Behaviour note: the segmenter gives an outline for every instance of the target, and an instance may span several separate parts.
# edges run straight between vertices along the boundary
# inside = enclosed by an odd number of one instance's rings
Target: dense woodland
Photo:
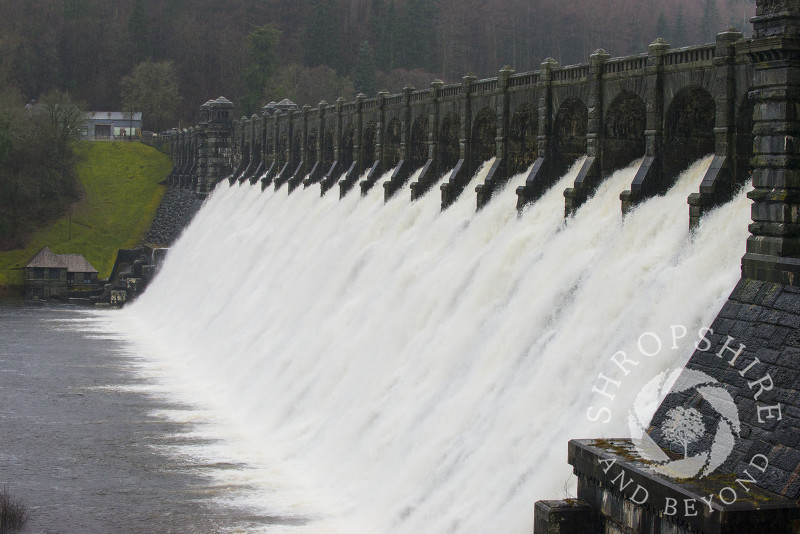
[[[43,96],[37,105],[21,107],[11,97],[0,95],[0,251],[23,246],[31,231],[63,214],[69,205],[80,197],[80,192],[75,171],[74,141],[80,137],[80,130],[84,123],[84,114],[71,100],[67,94],[59,91],[53,91]]]
[[[147,125],[155,130],[168,122],[194,123],[197,107],[210,98],[225,95],[236,103],[238,114],[251,114],[267,101],[285,98],[311,104],[363,92],[372,97],[381,88],[395,92],[408,84],[426,88],[435,77],[452,83],[468,73],[488,78],[508,63],[519,72],[537,69],[544,58],[553,57],[564,65],[585,61],[594,49],[603,48],[613,56],[643,52],[657,35],[666,38],[674,47],[713,41],[715,34],[731,24],[749,35],[749,17],[754,14],[755,0],[220,0],[0,0],[0,79],[23,100],[33,100],[53,89],[65,90],[92,110],[112,110],[123,108],[122,80],[142,62],[171,63],[181,97],[175,115]]]

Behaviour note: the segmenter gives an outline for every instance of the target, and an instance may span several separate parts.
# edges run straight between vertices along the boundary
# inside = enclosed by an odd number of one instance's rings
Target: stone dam
[[[516,190],[518,210],[540,199],[575,161],[583,161],[573,185],[563,191],[565,217],[575,212],[614,171],[641,160],[630,186],[619,193],[621,218],[643,200],[666,192],[690,163],[711,153],[714,157],[696,191],[688,196],[689,227],[697,228],[704,213],[727,201],[750,179],[751,221],[739,282],[713,323],[703,330],[684,371],[654,388],[669,386],[652,420],[640,423],[641,436],[569,441],[569,461],[578,479],[578,498],[536,502],[534,528],[535,534],[622,533],[800,533],[800,132],[800,0],[758,0],[751,39],[730,28],[718,34],[715,43],[676,49],[657,38],[642,55],[614,58],[600,48],[582,65],[562,66],[549,57],[536,72],[517,73],[505,66],[495,78],[479,80],[469,75],[451,86],[437,80],[423,90],[407,87],[401,92],[299,107],[287,100],[265,106],[261,114],[234,120],[234,104],[222,96],[200,107],[197,126],[167,133],[175,165],[168,182],[206,197],[221,181],[258,183],[276,190],[318,187],[321,195],[367,194],[385,172],[392,175],[383,184],[385,200],[402,193],[414,199],[439,194],[443,211],[461,196],[474,194],[478,211],[511,176],[526,172],[525,183]],[[637,363],[633,356],[616,356],[610,360],[618,375],[599,375],[593,386],[600,395],[611,395],[619,377]],[[474,192],[466,188],[476,170],[490,159],[493,165]],[[693,436],[694,417],[705,422],[712,432]],[[684,443],[679,453],[669,447],[671,441]]]

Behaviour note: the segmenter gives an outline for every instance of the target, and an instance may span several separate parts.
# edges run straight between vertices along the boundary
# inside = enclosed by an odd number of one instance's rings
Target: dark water
[[[211,499],[244,489],[221,487],[210,478],[213,471],[227,467],[177,459],[166,452],[170,446],[190,445],[199,440],[191,425],[167,420],[153,413],[163,410],[188,409],[142,391],[148,384],[133,372],[133,359],[121,340],[101,339],[85,331],[83,320],[92,318],[85,310],[68,307],[52,307],[0,304],[0,485],[27,505],[32,513],[25,532],[63,534],[252,532],[266,521],[247,512],[211,503]]]

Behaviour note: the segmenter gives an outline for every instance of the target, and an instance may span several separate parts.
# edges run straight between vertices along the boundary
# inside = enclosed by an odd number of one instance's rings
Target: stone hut
[[[43,247],[25,267],[26,289],[26,298],[33,299],[68,298],[71,293],[78,293],[97,289],[98,285],[97,276],[98,272],[81,254],[55,254],[47,247]]]

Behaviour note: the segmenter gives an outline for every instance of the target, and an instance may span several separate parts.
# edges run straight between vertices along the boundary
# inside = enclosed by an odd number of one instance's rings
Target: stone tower
[[[231,172],[230,160],[233,126],[233,103],[223,96],[204,104],[201,108],[199,117],[201,121],[198,125],[198,168],[197,193],[201,198],[205,198],[221,180]]]
[[[800,131],[800,0],[757,0],[756,16],[752,19],[754,32],[750,55],[755,67],[753,80],[754,122],[753,191],[748,195],[752,200],[752,222],[745,255],[742,261],[742,273],[747,278],[796,286],[800,286],[800,156],[798,144]]]

